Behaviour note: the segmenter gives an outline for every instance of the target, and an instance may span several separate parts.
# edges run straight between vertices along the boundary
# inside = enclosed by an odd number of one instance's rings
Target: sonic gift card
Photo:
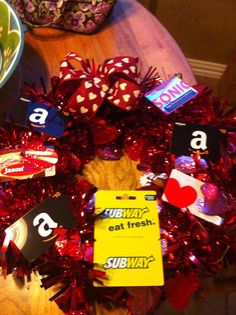
[[[190,100],[199,93],[193,88],[186,83],[182,81],[179,77],[176,76],[171,79],[165,82],[160,85],[155,87],[150,91],[145,94],[145,97],[163,112],[166,114],[170,114],[184,104]]]
[[[164,281],[163,277],[162,254],[160,240],[160,233],[156,195],[155,191],[98,191],[96,194],[96,214],[100,214],[98,219],[95,223],[94,264],[99,265],[106,273],[108,279],[104,281],[104,285],[109,286],[152,286],[163,285]],[[93,284],[97,287],[97,282]]]

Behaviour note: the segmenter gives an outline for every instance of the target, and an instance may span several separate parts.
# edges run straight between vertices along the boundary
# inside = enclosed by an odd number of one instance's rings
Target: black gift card
[[[6,119],[8,121],[28,128],[30,127],[34,130],[39,132],[43,132],[50,135],[57,137],[61,137],[64,131],[66,125],[66,121],[65,116],[61,113],[59,113],[57,109],[51,106],[49,106],[40,102],[35,102],[29,101],[22,99],[20,99],[17,104],[13,109]]]
[[[50,247],[55,243],[57,236],[54,232],[54,228],[73,228],[76,223],[75,219],[72,213],[72,207],[69,200],[58,191],[56,194],[48,198],[27,213],[12,225],[6,229],[6,233],[15,244],[18,247],[30,263],[39,257]]]
[[[174,126],[171,146],[170,151],[177,155],[190,155],[195,153],[199,153],[203,159],[207,159],[214,162],[220,159],[221,155],[221,148],[226,147],[227,139],[227,134],[226,130],[220,130],[216,128],[210,126],[194,124],[184,123],[180,123],[176,122]]]

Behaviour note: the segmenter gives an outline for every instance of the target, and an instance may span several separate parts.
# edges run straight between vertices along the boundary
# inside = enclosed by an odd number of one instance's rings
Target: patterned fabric
[[[116,0],[53,0],[49,1],[35,0],[9,0],[9,1],[17,11],[20,16],[25,23],[31,26],[49,26],[71,30],[81,33],[91,33],[97,30],[98,26],[103,23],[104,20],[112,8]]]

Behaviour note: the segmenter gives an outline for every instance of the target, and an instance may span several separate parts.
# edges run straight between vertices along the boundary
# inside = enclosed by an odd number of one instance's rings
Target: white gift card
[[[175,169],[173,169],[166,184],[163,196],[162,195],[162,200],[167,202],[179,208],[188,208],[191,213],[196,216],[204,220],[218,225],[222,224],[223,220],[220,216],[214,215],[209,215],[205,214],[200,211],[200,204],[204,199],[201,189],[201,186],[205,183],[199,180],[198,180],[191,176],[185,174]]]

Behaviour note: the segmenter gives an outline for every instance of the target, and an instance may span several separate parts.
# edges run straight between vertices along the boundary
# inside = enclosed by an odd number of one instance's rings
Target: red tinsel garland
[[[163,299],[167,298],[170,304],[178,310],[187,306],[191,293],[198,289],[200,276],[215,275],[229,263],[236,263],[236,241],[235,232],[236,225],[235,188],[235,161],[236,143],[234,110],[227,110],[227,104],[211,97],[209,89],[199,86],[195,87],[200,94],[169,116],[164,116],[158,108],[151,104],[143,97],[143,94],[162,82],[155,69],[150,68],[146,76],[141,78],[137,67],[139,62],[136,58],[124,56],[106,60],[103,65],[96,68],[94,62],[90,65],[89,61],[84,61],[74,53],[70,53],[61,63],[60,76],[52,78],[52,89],[48,94],[44,88],[37,90],[28,84],[25,90],[32,100],[40,101],[56,108],[68,116],[68,123],[63,136],[59,139],[9,124],[1,127],[0,149],[20,149],[30,146],[53,144],[59,158],[57,165],[57,176],[49,178],[39,178],[2,184],[0,195],[0,242],[4,241],[4,230],[36,205],[59,190],[72,200],[74,213],[78,223],[75,229],[56,231],[60,234],[54,247],[50,249],[39,259],[30,265],[12,243],[2,257],[1,262],[5,275],[16,269],[19,276],[29,275],[32,270],[37,270],[42,276],[42,286],[46,289],[56,284],[61,283],[61,290],[52,298],[66,314],[89,314],[91,304],[96,301],[105,303],[109,301],[128,307],[133,314],[145,314],[158,307]],[[164,202],[158,201],[161,211],[159,215],[163,242],[163,258],[165,270],[165,286],[157,288],[95,288],[91,285],[94,280],[101,283],[106,274],[93,269],[93,253],[94,195],[96,188],[83,179],[76,179],[73,174],[82,172],[84,165],[93,159],[95,155],[107,160],[118,160],[125,152],[132,160],[139,161],[138,170],[155,173],[149,179],[149,186],[140,189],[156,189],[159,199],[163,193],[166,180],[176,162],[175,157],[168,152],[172,134],[172,127],[174,121],[197,123],[228,129],[228,147],[218,162],[210,162],[207,169],[196,164],[192,171],[193,176],[208,184],[214,183],[227,197],[227,203],[222,210],[224,218],[224,225],[215,226],[194,216],[188,211],[183,211]],[[74,69],[69,62],[70,58],[79,61],[83,69]],[[96,106],[90,100],[96,97]],[[145,301],[139,298],[146,294]]]

